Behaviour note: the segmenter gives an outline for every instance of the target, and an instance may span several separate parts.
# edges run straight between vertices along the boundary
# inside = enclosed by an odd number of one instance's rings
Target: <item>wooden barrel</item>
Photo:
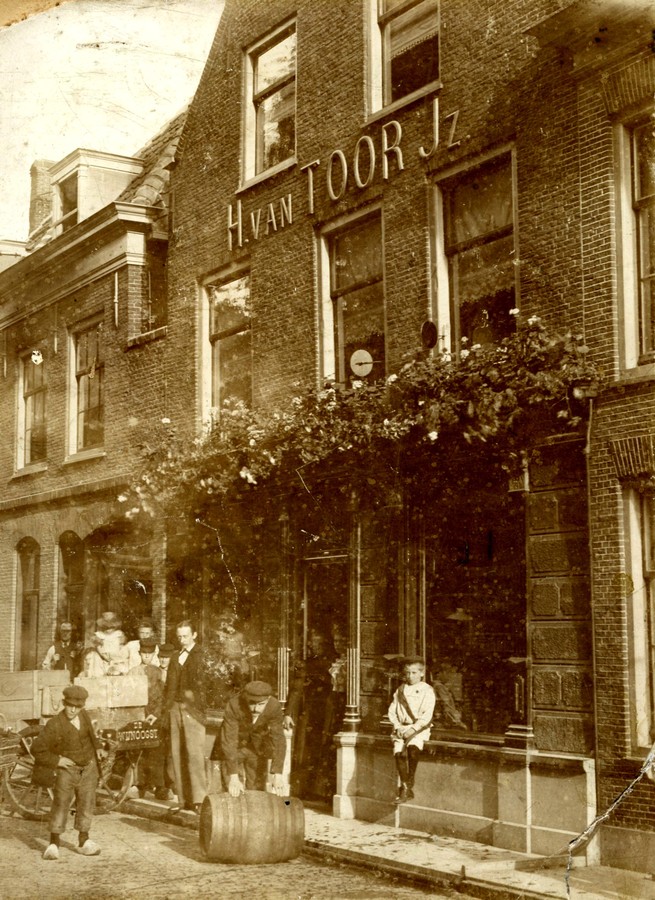
[[[297,857],[302,851],[304,839],[304,807],[298,798],[283,798],[271,793],[258,791],[247,791],[235,799],[227,793],[217,793],[206,795],[201,808],[199,826],[200,845],[208,859],[224,863],[259,864],[283,862]]]

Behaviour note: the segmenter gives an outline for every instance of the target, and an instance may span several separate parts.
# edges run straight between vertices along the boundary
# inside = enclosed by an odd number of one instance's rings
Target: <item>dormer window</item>
[[[65,231],[77,224],[78,218],[78,174],[77,171],[60,182],[58,186],[60,209],[61,214],[60,217],[61,230]]]

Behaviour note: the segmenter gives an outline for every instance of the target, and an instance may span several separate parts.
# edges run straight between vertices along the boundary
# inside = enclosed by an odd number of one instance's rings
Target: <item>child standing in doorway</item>
[[[414,781],[419,758],[425,742],[429,738],[435,703],[435,694],[433,688],[425,682],[425,662],[419,658],[410,658],[405,661],[403,675],[404,681],[395,692],[388,711],[388,716],[393,727],[392,737],[394,758],[399,780],[398,792],[396,802],[401,803],[414,797]]]

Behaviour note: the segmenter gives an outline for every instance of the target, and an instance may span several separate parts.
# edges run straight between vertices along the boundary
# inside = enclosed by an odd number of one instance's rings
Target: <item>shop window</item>
[[[373,108],[379,108],[418,95],[437,85],[439,76],[439,0],[373,0],[376,19],[371,42],[373,55],[372,66]]]
[[[246,94],[244,106],[246,112],[244,157],[245,161],[245,178],[248,179],[281,165],[295,156],[296,84],[296,37],[295,22],[279,28],[249,51],[246,57]]]
[[[17,544],[18,568],[16,606],[16,648],[15,669],[20,670],[31,670],[37,667],[38,612],[39,608],[40,573],[40,548],[37,542],[31,538],[24,538]]]
[[[249,406],[252,401],[252,355],[250,277],[247,273],[235,278],[207,285],[206,292],[208,303],[209,371],[209,407],[219,410],[227,398],[240,400]]]
[[[426,648],[429,680],[434,684],[438,700],[435,712],[435,728],[444,731],[466,731],[473,734],[503,735],[515,716],[514,678],[517,671],[513,661],[526,655],[526,606],[523,502],[519,494],[508,493],[506,476],[500,471],[492,475],[487,466],[481,466],[484,476],[471,475],[465,492],[435,499],[434,508],[440,513],[428,516],[425,543],[426,622]]]
[[[46,410],[47,385],[45,363],[39,350],[23,358],[20,364],[20,399],[17,468],[45,461],[47,449],[46,436],[47,429]]]
[[[74,334],[72,340],[73,376],[71,380],[72,400],[71,406],[75,413],[72,422],[71,447],[73,453],[102,447],[104,440],[104,374],[103,331],[102,322],[96,322],[91,326]]]
[[[385,316],[381,217],[375,216],[360,220],[326,237],[327,252],[329,257],[329,306],[324,313],[326,338],[325,371],[326,379],[334,378],[340,385],[349,385],[357,381],[375,381],[385,376]]]
[[[622,261],[623,318],[625,367],[655,363],[655,128],[651,118],[630,128],[620,127],[619,159],[622,175],[619,194],[620,250]]]
[[[512,173],[510,156],[505,157],[464,173],[438,186],[438,208],[442,220],[437,227],[437,258],[448,284],[448,295],[440,291],[439,304],[440,330],[447,347],[449,335],[454,347],[460,348],[462,339],[470,346],[496,343],[515,331],[515,316],[510,313],[516,305],[516,279]]]
[[[631,653],[631,695],[633,751],[641,753],[651,746],[654,737],[655,721],[655,495],[642,493],[636,490],[626,489],[624,496],[625,520],[628,539],[629,609],[632,642]]]

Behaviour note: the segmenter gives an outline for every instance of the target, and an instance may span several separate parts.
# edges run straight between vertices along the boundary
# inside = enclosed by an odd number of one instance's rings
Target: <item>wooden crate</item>
[[[36,719],[52,713],[43,711],[45,692],[49,696],[52,689],[61,690],[70,682],[70,677],[68,672],[64,670],[39,670],[5,673],[0,673],[0,712],[10,725],[18,721]]]

